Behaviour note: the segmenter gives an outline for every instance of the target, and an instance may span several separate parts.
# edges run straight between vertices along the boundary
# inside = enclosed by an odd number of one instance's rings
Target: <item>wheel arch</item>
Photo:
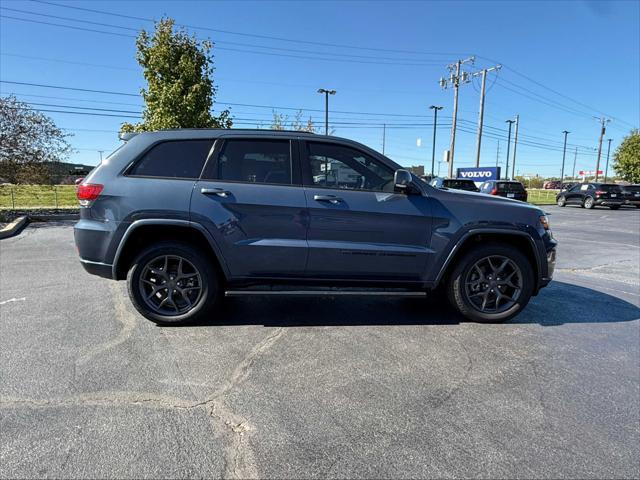
[[[126,278],[127,272],[132,262],[140,251],[145,247],[153,243],[173,240],[193,244],[206,254],[214,264],[219,272],[225,279],[229,277],[229,272],[218,247],[213,239],[203,226],[198,223],[185,220],[171,219],[144,219],[135,221],[127,228],[118,245],[112,265],[112,278],[116,280],[122,280]]]
[[[441,268],[435,281],[435,286],[438,286],[445,282],[457,263],[468,251],[481,244],[488,242],[508,244],[517,248],[525,254],[526,258],[530,261],[534,274],[534,296],[539,289],[540,269],[540,255],[533,239],[528,233],[516,230],[485,229],[487,230],[473,230],[466,233],[456,244],[449,254]]]

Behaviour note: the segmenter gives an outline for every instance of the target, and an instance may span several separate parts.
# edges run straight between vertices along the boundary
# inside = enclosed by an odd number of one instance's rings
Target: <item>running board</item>
[[[380,296],[423,297],[427,296],[426,292],[388,291],[346,291],[324,290],[294,290],[288,291],[284,290],[280,291],[260,290],[230,290],[225,292],[225,296],[267,295],[294,296]]]

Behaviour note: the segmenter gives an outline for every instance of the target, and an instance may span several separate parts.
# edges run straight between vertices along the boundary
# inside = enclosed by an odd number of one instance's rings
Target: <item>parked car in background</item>
[[[578,183],[576,182],[565,182],[561,184],[560,190],[568,190]]]
[[[479,192],[479,189],[472,180],[468,179],[454,179],[448,178],[436,177],[429,182],[432,187],[439,188],[449,188],[459,190],[470,191],[475,192]]]
[[[522,183],[517,181],[503,180],[492,180],[483,182],[479,189],[481,193],[509,198],[526,202],[528,198],[528,194]]]
[[[467,192],[433,188],[377,151],[351,140],[294,131],[186,129],[138,133],[79,184],[80,219],[73,229],[81,263],[89,273],[117,280],[126,280],[133,305],[143,316],[157,323],[171,324],[220,319],[215,310],[226,291],[260,294],[264,287],[293,286],[298,290],[314,286],[333,291],[336,286],[361,287],[371,295],[371,288],[426,292],[442,287],[452,305],[467,319],[489,322],[504,321],[518,314],[538,291],[552,280],[557,248],[545,213],[535,206]]]
[[[637,208],[640,208],[640,184],[635,184],[631,185],[621,186],[623,194],[624,204],[634,206]]]
[[[621,187],[616,184],[592,183],[575,184],[570,190],[561,191],[556,197],[557,206],[563,207],[567,205],[578,205],[584,208],[591,209],[597,206],[607,206],[613,210],[618,210],[625,200]]]
[[[543,189],[560,189],[562,184],[562,182],[558,181],[545,181],[543,184]]]

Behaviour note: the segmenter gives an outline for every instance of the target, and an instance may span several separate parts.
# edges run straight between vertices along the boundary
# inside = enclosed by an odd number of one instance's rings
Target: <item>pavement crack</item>
[[[215,392],[211,399],[202,403],[208,411],[210,418],[214,420],[226,431],[230,433],[230,440],[225,451],[225,468],[224,477],[234,479],[259,478],[259,474],[256,463],[247,435],[254,430],[249,421],[245,418],[231,410],[224,402],[224,397],[243,382],[249,375],[257,359],[268,351],[284,335],[284,328],[280,327],[276,329],[257,344],[253,348],[235,368],[228,380],[222,387]]]
[[[94,357],[123,343],[130,338],[135,328],[136,322],[136,317],[128,310],[123,296],[120,290],[117,282],[111,282],[110,287],[114,300],[115,316],[118,321],[121,325],[121,329],[116,336],[104,342],[93,347],[87,352],[80,356],[76,361],[76,366],[81,366],[86,364]]]

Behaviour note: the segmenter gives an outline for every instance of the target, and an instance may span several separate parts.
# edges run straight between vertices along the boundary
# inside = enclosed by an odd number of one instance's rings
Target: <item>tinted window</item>
[[[317,143],[309,142],[307,146],[307,156],[310,166],[311,174],[310,185],[321,187],[348,189],[373,190],[393,192],[394,188],[393,180],[394,176],[394,171],[361,151],[335,144]]]
[[[188,178],[193,179],[199,178],[204,164],[212,145],[212,140],[188,140],[186,141],[168,141],[153,146],[133,167],[129,173],[131,175],[161,177]]]
[[[215,171],[213,175],[216,179],[252,183],[281,184],[292,184],[291,152],[289,140],[239,140],[226,140],[219,155]]]
[[[615,184],[602,184],[597,188],[600,190],[608,192],[617,192],[621,191],[621,189],[619,185]]]
[[[497,187],[499,191],[508,192],[520,192],[524,191],[524,189],[523,185],[518,182],[499,182]]]
[[[458,180],[452,179],[443,181],[443,186],[454,189],[469,190],[476,190],[475,182],[468,180]]]

